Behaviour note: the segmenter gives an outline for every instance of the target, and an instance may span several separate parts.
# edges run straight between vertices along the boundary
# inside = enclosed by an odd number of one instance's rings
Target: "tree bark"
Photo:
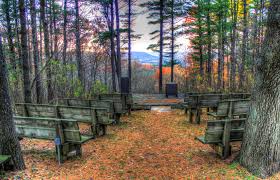
[[[43,102],[42,89],[41,77],[40,73],[39,56],[38,44],[37,31],[36,12],[35,0],[30,0],[30,9],[31,17],[32,35],[33,53],[33,58],[35,71],[36,89],[36,99],[38,104],[40,104]]]
[[[1,33],[0,35],[0,105],[1,103],[0,110],[0,118],[1,116],[0,123],[0,154],[7,155],[11,155],[12,157],[12,161],[15,169],[17,170],[21,170],[25,169],[25,166],[23,156],[22,156],[20,144],[17,137],[12,114],[11,102],[8,89],[7,72],[6,63],[4,57]]]
[[[30,76],[30,72],[28,60],[28,49],[27,40],[26,21],[26,11],[25,4],[24,0],[19,0],[19,6],[20,18],[21,32],[20,30],[21,38],[21,47],[22,51],[21,58],[23,65],[23,81],[24,95],[24,99],[25,103],[31,103],[31,95]]]
[[[280,170],[280,137],[279,139],[280,129],[279,125],[280,123],[280,100],[279,98],[280,94],[279,90],[280,86],[280,81],[279,77],[280,69],[280,57],[279,52],[280,48],[280,5],[278,0],[271,0],[271,4],[269,10],[267,28],[266,36],[259,56],[256,63],[256,72],[255,77],[256,77],[254,89],[252,97],[252,102],[250,111],[250,115],[246,123],[245,132],[241,149],[240,159],[240,163],[244,166],[251,172],[259,177],[266,178],[272,175]]]

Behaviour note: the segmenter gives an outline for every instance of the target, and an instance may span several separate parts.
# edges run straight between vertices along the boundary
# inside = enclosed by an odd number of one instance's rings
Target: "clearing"
[[[63,165],[59,166],[55,160],[53,142],[26,139],[21,142],[27,169],[22,172],[12,172],[5,176],[9,178],[34,179],[67,179],[71,180],[110,179],[250,179],[254,178],[243,168],[236,163],[231,163],[231,160],[221,160],[210,146],[201,144],[199,141],[194,140],[195,136],[202,135],[205,130],[205,121],[200,125],[187,123],[183,110],[159,111],[154,110],[152,111],[139,111],[133,112],[131,116],[122,117],[122,123],[117,126],[110,126],[108,130],[108,135],[88,142],[82,146],[83,154],[81,158],[74,158],[66,161]],[[240,145],[237,144],[233,147],[238,150]],[[205,119],[206,115],[201,118]]]

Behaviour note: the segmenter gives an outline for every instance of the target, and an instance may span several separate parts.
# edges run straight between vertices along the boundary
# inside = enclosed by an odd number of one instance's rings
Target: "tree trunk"
[[[53,51],[54,53],[53,48],[53,25],[52,21],[53,17],[52,19],[53,15],[53,7],[52,0],[46,0],[47,6],[45,7],[49,7],[48,12],[48,16],[47,20],[48,18],[49,30],[49,35],[50,51],[50,55],[52,59],[54,56]]]
[[[210,10],[210,0],[208,0],[207,5],[208,3],[207,7],[208,5],[207,14],[207,39],[208,43],[207,48],[207,54],[208,58],[207,63],[207,70],[208,82],[208,86],[211,87],[212,87],[212,36],[211,27]]]
[[[244,68],[247,56],[247,43],[248,37],[247,14],[247,0],[243,0],[243,15],[244,13],[243,20],[243,30],[242,47],[242,60],[240,66],[239,89],[243,90],[244,89],[245,75],[244,71],[245,67]]]
[[[268,18],[266,37],[262,48],[262,52],[256,62],[256,76],[255,85],[252,98],[252,102],[250,111],[250,115],[246,123],[245,132],[241,149],[240,162],[245,167],[251,172],[258,176],[265,178],[272,175],[280,170],[280,137],[279,139],[280,130],[279,126],[280,122],[279,115],[280,117],[280,100],[279,98],[280,94],[279,90],[280,86],[279,72],[280,74],[280,56],[279,51],[280,43],[280,5],[278,0],[272,0],[269,11]]]
[[[223,36],[222,33],[223,35],[222,22],[222,14],[223,13],[219,12],[218,19],[218,34],[217,32],[218,36],[218,78],[217,87],[218,91],[220,91],[222,86],[222,66],[223,58],[222,53],[223,55],[222,48],[222,40]]]
[[[203,36],[202,29],[202,18],[200,14],[198,14],[198,26],[199,42],[199,58],[200,68],[201,84],[203,81],[204,72],[203,57],[203,44],[202,40]],[[201,8],[202,4],[201,4],[200,0],[198,2],[198,12],[201,12]]]
[[[231,57],[230,55],[231,62],[231,66],[230,83],[230,89],[233,91],[237,90],[236,89],[236,32],[237,14],[237,8],[238,4],[237,4],[236,0],[233,0],[232,18],[232,25],[231,42]]]
[[[112,1],[110,7],[111,7],[110,11],[111,15],[111,22],[110,29],[111,37],[110,35],[111,47],[111,61],[112,77],[112,86],[113,92],[116,92],[116,73],[115,56],[115,48],[114,35],[115,37],[114,28],[114,4],[113,0]]]
[[[48,26],[45,15],[45,7],[46,5],[45,0],[40,0],[40,17],[43,25],[44,41],[44,48],[46,61],[47,67],[46,65],[47,79],[47,83],[48,97],[48,101],[51,101],[54,97],[54,96],[51,83],[52,80],[50,79],[52,78],[51,73],[50,57],[49,46],[49,39]]]
[[[57,18],[58,14],[55,6],[55,0],[52,0],[53,10],[53,20],[54,36],[54,59],[57,60],[58,60],[58,35],[59,31],[57,27]]]
[[[122,74],[121,69],[121,52],[120,48],[121,50],[120,43],[120,28],[119,11],[119,5],[118,0],[115,0],[115,5],[116,21],[116,34],[117,42],[116,43],[117,47],[116,45],[117,53],[117,60],[116,64],[117,68],[118,80],[119,89],[121,92],[121,78]]]
[[[15,128],[13,120],[11,102],[8,89],[7,73],[6,64],[4,58],[4,56],[2,44],[2,38],[0,33],[0,105],[1,103],[0,110],[0,117],[1,115],[0,124],[0,154],[7,155],[11,155],[12,157],[12,161],[15,169],[17,170],[21,170],[25,169],[25,166],[23,156],[22,156],[20,144],[17,137]]]
[[[174,0],[172,0],[171,3],[171,82],[175,81],[174,80],[174,40],[175,42],[174,33]]]
[[[10,54],[9,59],[11,64],[15,74],[16,70],[16,57],[14,45],[13,40],[13,35],[11,23],[10,8],[10,0],[4,0],[4,7],[5,15],[7,26],[8,39],[8,43]]]
[[[39,62],[39,52],[38,47],[37,30],[36,13],[36,11],[35,0],[30,0],[30,9],[31,17],[32,35],[33,53],[33,57],[35,72],[36,90],[36,97],[37,103],[41,104],[43,102],[42,95],[42,88]]]
[[[13,14],[15,18],[14,20],[16,31],[16,42],[15,42],[18,54],[19,66],[20,68],[18,69],[22,69],[22,61],[19,60],[21,55],[20,37],[19,34],[20,34],[19,31],[18,14],[18,4],[17,0],[14,0],[13,3],[13,7],[14,11]]]
[[[63,53],[62,57],[63,61],[63,64],[66,65],[66,60],[67,44],[67,0],[64,0],[64,14],[63,18],[64,16],[63,31]]]
[[[21,57],[23,65],[23,81],[24,95],[24,99],[25,103],[30,103],[32,102],[31,97],[30,75],[30,72],[28,60],[28,51],[27,40],[26,21],[26,12],[24,0],[19,0],[19,6],[20,18],[21,32],[20,30],[21,38],[21,46],[22,52]]]
[[[131,67],[131,9],[132,7],[131,0],[128,0],[128,70],[129,86],[129,90],[130,94],[132,92],[131,83],[131,72],[132,74]]]
[[[82,59],[81,55],[81,51],[80,34],[80,29],[79,7],[79,0],[75,0],[75,28],[76,44],[76,58],[78,69],[78,76],[80,81],[83,85],[85,84],[84,80],[83,71]]]
[[[160,0],[160,51],[159,68],[159,93],[162,93],[163,92],[162,87],[163,89],[163,78],[162,80],[163,76],[162,72],[163,56],[163,13],[164,3],[163,1],[165,0]]]

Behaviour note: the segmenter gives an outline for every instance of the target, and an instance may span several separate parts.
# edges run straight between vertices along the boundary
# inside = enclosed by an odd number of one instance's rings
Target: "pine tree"
[[[22,51],[21,52],[21,57],[23,66],[23,83],[24,95],[24,99],[25,103],[30,103],[32,102],[31,97],[31,91],[30,76],[30,72],[28,58],[28,48],[27,39],[26,20],[26,14],[25,1],[23,0],[19,0],[19,6],[20,18],[21,32],[20,30],[21,38],[21,47]]]

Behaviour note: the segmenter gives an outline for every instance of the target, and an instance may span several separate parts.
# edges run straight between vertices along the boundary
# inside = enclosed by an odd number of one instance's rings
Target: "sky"
[[[145,9],[138,6],[137,6],[134,8],[138,14],[136,17],[134,24],[134,28],[135,34],[142,34],[141,39],[138,39],[132,43],[132,51],[143,52],[147,52],[151,53],[152,52],[151,50],[147,50],[148,45],[154,43],[158,40],[150,40],[152,36],[149,33],[154,31],[155,30],[159,29],[159,24],[155,25],[152,25],[148,24],[149,19],[147,19],[148,14],[146,13],[141,13],[139,12],[143,12]],[[179,52],[184,52],[186,51],[186,47],[188,43],[188,41],[187,37],[178,37],[176,41],[181,44],[182,44],[179,50]],[[147,0],[138,0],[137,4],[138,3],[142,3],[146,1]]]

